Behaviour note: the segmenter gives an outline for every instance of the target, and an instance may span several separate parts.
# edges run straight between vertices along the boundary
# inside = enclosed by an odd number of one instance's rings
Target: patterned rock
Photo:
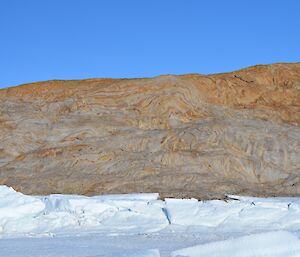
[[[93,79],[77,81],[50,81],[36,83],[0,90],[0,182],[28,194],[72,193],[89,195],[106,193],[159,192],[162,197],[194,197],[204,199],[223,198],[225,194],[239,194],[261,196],[284,195],[300,195],[300,63],[256,66],[230,73],[211,75],[192,74],[179,76],[170,75],[143,79]]]

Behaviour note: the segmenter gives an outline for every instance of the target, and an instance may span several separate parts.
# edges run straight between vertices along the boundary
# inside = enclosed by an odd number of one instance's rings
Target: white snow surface
[[[256,234],[245,236],[238,238],[204,244],[191,247],[175,251],[171,255],[171,257],[300,257],[300,241],[296,236],[291,233],[282,231],[276,232],[270,232],[266,233]]]
[[[175,225],[188,226],[210,227],[220,231],[243,231],[284,229],[295,230],[300,230],[300,198],[286,198],[282,197],[274,198],[260,198],[250,197],[230,196],[232,200],[226,201],[215,200],[207,201],[199,201],[195,199],[165,199],[166,207],[171,224]]]
[[[159,194],[142,194],[97,196],[93,197],[88,197],[75,195],[28,196],[17,192],[11,188],[4,186],[0,186],[0,235],[45,235],[53,233],[65,233],[69,231],[84,230],[93,230],[114,233],[120,233],[125,230],[126,233],[147,232],[153,232],[162,229],[168,225],[168,221],[162,210],[164,204],[162,200],[157,200]]]
[[[124,252],[118,253],[114,253],[110,255],[106,255],[105,257],[160,257],[160,255],[159,250],[155,249],[152,249],[148,250],[137,250]],[[99,255],[97,256],[92,256],[95,257],[101,257],[104,255]]]
[[[109,195],[89,197],[77,195],[28,196],[20,193],[6,186],[0,186],[0,235],[4,236],[25,235],[42,235],[62,233],[73,231],[93,231],[109,233],[149,233],[159,231],[169,226],[191,227],[198,230],[206,231],[210,229],[226,232],[280,230],[300,230],[300,198],[264,198],[229,196],[232,200],[224,201],[220,200],[200,201],[193,199],[167,199],[163,201],[158,199],[159,194],[143,194]]]
[[[71,257],[133,257],[137,256],[146,257],[186,256],[249,257],[300,257],[300,242],[298,238],[300,234],[300,198],[287,198],[283,197],[271,198],[261,198],[238,196],[229,196],[229,200],[225,201],[218,200],[204,201],[199,201],[195,199],[171,199],[159,200],[159,194],[143,194],[109,195],[89,197],[77,195],[65,195],[31,196],[17,192],[13,189],[3,185],[0,189],[0,239],[0,256],[13,257],[36,257],[40,256]]]

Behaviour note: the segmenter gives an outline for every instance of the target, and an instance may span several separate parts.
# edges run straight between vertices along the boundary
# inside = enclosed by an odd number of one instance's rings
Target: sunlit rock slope
[[[163,197],[194,197],[204,199],[221,198],[226,194],[254,195],[259,196],[286,195],[300,195],[300,63],[284,64],[260,65],[229,73],[210,75],[193,74],[177,76],[171,75],[137,79],[93,79],[77,81],[49,81],[23,85],[7,89],[0,90],[0,182],[28,194],[73,193],[90,195],[105,193],[157,192]]]

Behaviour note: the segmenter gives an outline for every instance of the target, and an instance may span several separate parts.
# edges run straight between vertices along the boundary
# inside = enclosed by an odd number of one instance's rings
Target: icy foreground
[[[91,197],[72,195],[26,196],[6,186],[0,186],[0,232],[2,236],[39,235],[77,231],[93,231],[109,233],[149,233],[162,230],[167,227],[191,227],[206,231],[210,229],[226,232],[278,230],[300,230],[300,198],[260,198],[231,196],[236,200],[224,201],[219,200],[205,201],[199,201],[195,199],[174,199],[158,200],[158,194],[107,195]]]
[[[171,254],[171,257],[181,257],[185,256],[192,257],[300,257],[300,242],[298,238],[290,233],[286,232],[270,232],[256,235],[245,236],[240,238],[227,240],[219,242],[215,242],[196,246],[176,251]]]
[[[168,221],[162,210],[164,206],[163,201],[157,200],[158,194],[118,195],[89,197],[73,195],[28,196],[17,192],[11,188],[4,186],[0,186],[0,230],[3,235],[32,234],[36,235],[81,230],[94,230],[113,233],[118,232],[153,232],[162,229],[168,225]]]
[[[64,195],[32,196],[24,195],[6,186],[0,186],[0,236],[4,239],[0,240],[0,249],[5,256],[53,256],[94,257],[99,256],[129,257],[142,256],[146,257],[169,256],[175,257],[184,256],[194,257],[198,256],[235,257],[300,257],[300,242],[298,238],[300,229],[300,198],[262,198],[231,196],[229,201],[199,201],[195,199],[167,199],[163,201],[158,199],[158,194],[111,195],[88,197],[76,195]],[[49,248],[54,239],[61,243],[71,241],[73,250],[68,254],[69,247],[65,247],[61,256],[60,247],[54,246]],[[43,252],[39,245],[36,255],[33,250],[34,246],[30,246],[30,242],[40,243],[45,240],[50,254]],[[93,235],[84,247],[79,246],[86,235]],[[98,240],[94,242],[96,237],[101,238],[101,247]],[[93,252],[86,255],[87,249]],[[71,239],[62,239],[76,236]],[[28,255],[25,254],[28,246]],[[13,242],[10,248],[9,243]],[[164,244],[168,246],[166,250]],[[13,251],[18,254],[13,255]]]

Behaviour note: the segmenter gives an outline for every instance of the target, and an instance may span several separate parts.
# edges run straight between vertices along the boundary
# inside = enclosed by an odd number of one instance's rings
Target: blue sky
[[[208,73],[224,72],[252,65],[279,62],[300,62],[300,0],[208,0],[204,1],[198,0],[42,0],[1,0],[0,5],[0,88],[31,82],[52,79],[76,79],[96,77],[147,77],[163,74]]]

